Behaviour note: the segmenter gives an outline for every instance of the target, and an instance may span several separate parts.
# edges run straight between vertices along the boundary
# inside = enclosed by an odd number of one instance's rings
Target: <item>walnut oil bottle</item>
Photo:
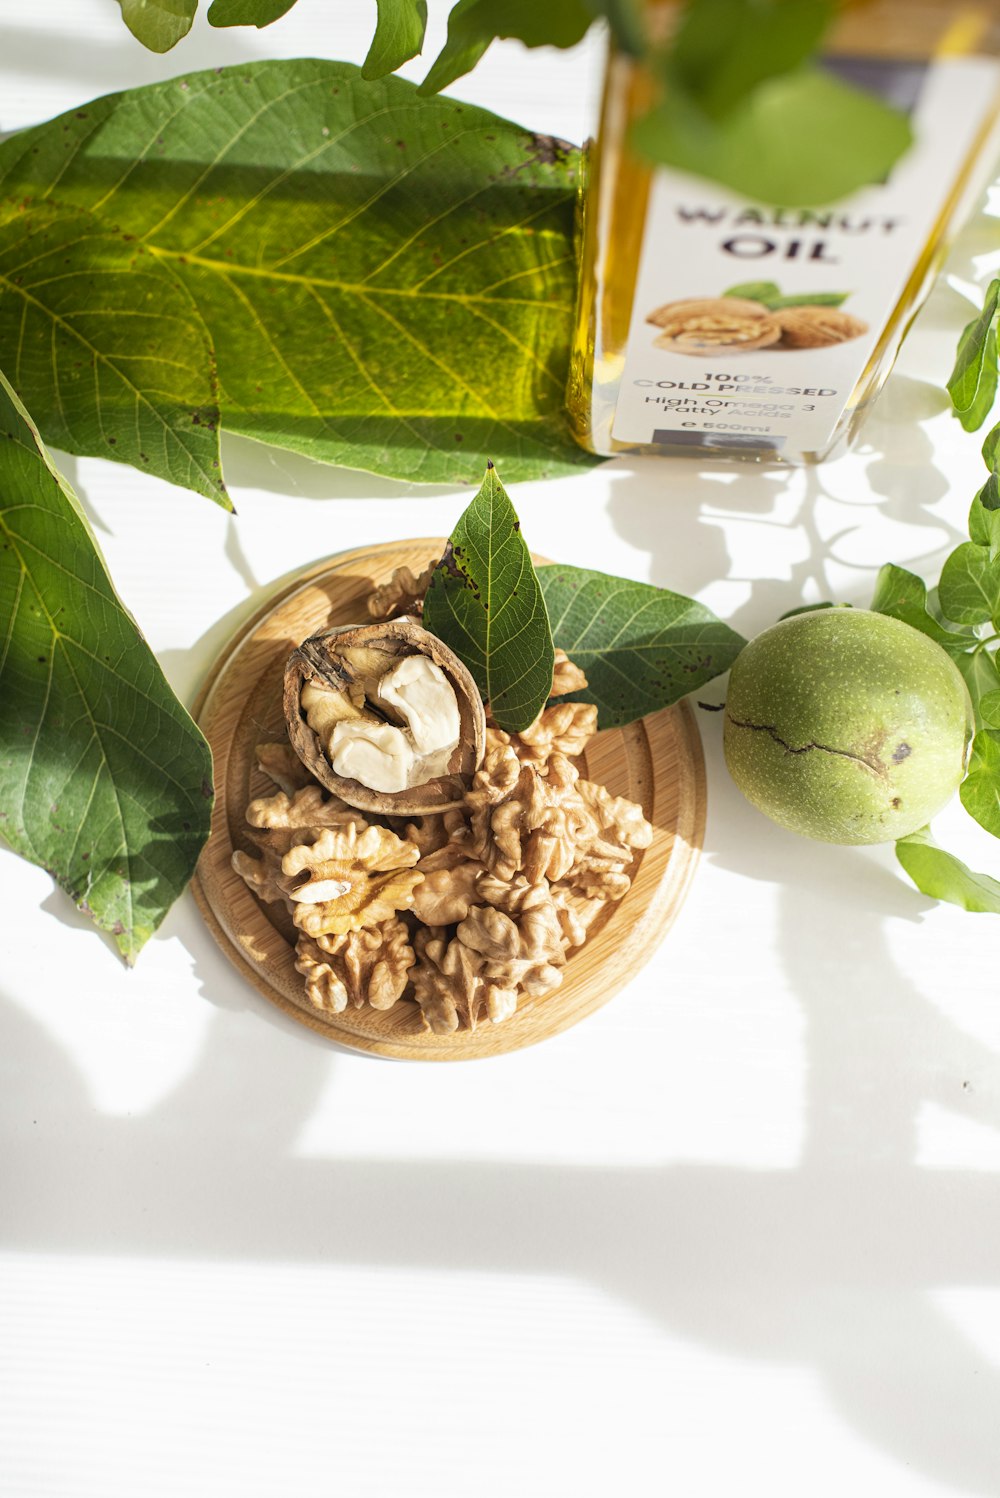
[[[823,63],[908,112],[915,142],[883,182],[862,189],[829,208],[779,211],[672,168],[652,169],[629,151],[630,124],[645,112],[653,95],[649,78],[630,58],[611,52],[598,141],[591,156],[584,196],[582,273],[567,403],[574,434],[583,447],[602,455],[630,452],[748,458],[768,462],[816,462],[842,451],[854,437],[889,371],[904,333],[928,291],[953,233],[985,187],[1000,144],[1000,0],[845,0]],[[675,7],[667,0],[650,11],[668,27]]]

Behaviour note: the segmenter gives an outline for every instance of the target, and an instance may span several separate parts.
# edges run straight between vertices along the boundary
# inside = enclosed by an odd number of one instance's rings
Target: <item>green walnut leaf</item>
[[[297,0],[213,0],[208,12],[209,24],[219,28],[247,25],[252,25],[259,29],[268,26],[288,12]]]
[[[78,905],[111,934],[130,964],[189,880],[209,829],[213,773],[207,744],[173,693],[133,620],[114,591],[78,500],[49,458],[29,415],[0,373],[0,688],[0,830],[15,852],[48,870]]]
[[[538,575],[548,608],[554,641],[586,674],[589,686],[569,699],[597,702],[600,728],[619,726],[673,703],[726,670],[747,642],[699,603],[665,589],[580,568],[552,565],[539,567]]]
[[[0,203],[0,340],[15,390],[30,403],[36,420],[50,442],[68,452],[104,456],[148,471],[202,493],[230,509],[220,470],[217,391],[209,336],[191,297],[170,272],[133,240],[76,207],[23,200]]]
[[[1000,744],[992,731],[982,730],[975,735],[967,774],[960,787],[960,798],[964,807],[975,820],[994,836],[1000,837]]]
[[[973,501],[969,512],[968,527],[972,542],[987,550],[990,565],[994,564],[1000,556],[1000,489],[998,485],[998,475],[993,474]]]
[[[773,301],[781,297],[780,287],[776,283],[768,281],[753,281],[734,285],[722,293],[723,297],[744,299],[757,301],[770,308]]]
[[[169,50],[190,31],[197,8],[198,0],[120,0],[122,16],[129,30],[148,49],[162,54]]]
[[[349,64],[313,61],[269,62],[205,72],[109,97],[0,144],[0,193],[83,208],[134,241],[139,265],[159,264],[194,302],[215,347],[224,428],[321,459],[412,480],[461,483],[480,477],[482,452],[492,452],[511,476],[549,477],[595,461],[572,443],[562,414],[575,289],[573,222],[578,154],[474,107],[446,99],[419,100],[412,85],[393,77],[369,83]],[[121,285],[115,294],[124,329],[138,298]],[[69,248],[69,271],[87,270],[88,252]],[[42,391],[23,385],[29,400]]]
[[[831,0],[778,0],[762,6],[759,0],[688,0],[667,63],[669,81],[684,88],[709,116],[726,115],[761,83],[799,68],[813,57],[835,12]]]
[[[971,912],[1000,914],[1000,883],[987,875],[972,871],[962,861],[939,846],[934,840],[927,827],[898,841],[895,846],[898,860],[917,888],[932,898],[955,904]]]
[[[951,651],[952,658],[963,676],[970,694],[978,727],[992,726],[984,721],[982,710],[982,701],[1000,688],[1000,678],[995,655],[980,646],[964,652]]]
[[[786,207],[828,204],[867,182],[880,180],[912,141],[912,131],[904,116],[872,96],[815,67],[804,67],[763,81],[717,118],[708,113],[696,96],[683,88],[667,88],[653,110],[634,125],[633,144],[644,156],[726,184],[743,195]]]
[[[967,650],[971,642],[970,636],[947,630],[929,611],[926,585],[920,577],[894,564],[885,564],[879,571],[874,595],[870,607],[872,611],[896,617],[932,638],[952,655]]]
[[[453,530],[444,557],[435,570],[424,603],[423,623],[459,655],[471,672],[498,725],[514,733],[527,727],[541,711],[551,691],[554,656],[553,642],[545,602],[516,514],[491,462],[481,488]]]
[[[847,299],[850,293],[832,292],[823,293],[790,295],[779,296],[771,305],[771,310],[776,310],[801,306],[817,306],[840,307]]]
[[[985,295],[982,312],[965,327],[960,337],[955,364],[946,386],[955,412],[965,430],[974,430],[982,425],[994,404],[998,380],[996,319],[1000,294],[1000,277],[991,282]],[[992,453],[993,449],[993,433],[986,440]]]
[[[997,423],[989,432],[982,445],[982,455],[987,467],[995,472],[1000,466],[1000,423]]]
[[[496,38],[516,38],[530,47],[549,45],[566,48],[580,41],[595,18],[594,10],[579,0],[510,0],[458,0],[450,12],[446,42],[421,86],[422,92],[435,92],[449,85],[473,68]]]
[[[941,608],[945,616],[956,623],[976,625],[1000,617],[1000,561],[991,560],[988,548],[970,541],[959,546],[949,555],[943,566],[938,586],[938,595]]]
[[[980,698],[978,706],[978,719],[983,728],[995,730],[1000,729],[1000,681],[993,689],[983,693]]]
[[[807,294],[795,294],[783,295],[778,285],[772,282],[749,282],[737,285],[724,292],[722,296],[748,299],[758,301],[771,310],[800,306],[822,306],[839,307],[847,300],[849,293],[834,292]]]
[[[377,26],[370,48],[362,68],[362,76],[367,79],[379,78],[394,71],[421,51],[427,26],[427,0],[377,0]]]

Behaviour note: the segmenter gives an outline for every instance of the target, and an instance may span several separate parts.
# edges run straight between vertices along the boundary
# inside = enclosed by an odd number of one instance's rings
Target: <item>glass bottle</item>
[[[916,141],[886,179],[825,210],[769,210],[718,185],[669,169],[653,169],[629,150],[630,124],[645,113],[653,97],[652,79],[632,59],[611,50],[598,139],[590,158],[583,198],[583,258],[567,403],[572,429],[581,446],[602,455],[632,452],[816,463],[850,444],[893,364],[900,342],[929,289],[954,232],[980,195],[1000,144],[1000,0],[846,0],[827,46],[824,64],[908,110]],[[667,27],[677,7],[667,0],[650,9]]]

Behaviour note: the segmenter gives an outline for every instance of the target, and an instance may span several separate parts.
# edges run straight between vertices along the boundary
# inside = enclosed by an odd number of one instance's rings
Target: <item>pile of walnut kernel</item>
[[[411,818],[363,814],[324,790],[286,742],[258,746],[257,764],[279,789],[247,806],[247,836],[258,856],[236,851],[232,864],[261,901],[284,903],[298,931],[295,967],[303,977],[307,1007],[327,1014],[356,1009],[386,1010],[405,998],[418,1004],[424,1028],[443,1035],[512,1017],[522,996],[537,1000],[558,989],[568,957],[606,906],[626,895],[636,852],[649,846],[654,832],[639,806],[582,777],[572,762],[597,730],[597,708],[589,703],[555,702],[519,735],[506,733],[487,719],[485,756],[460,807]],[[416,612],[428,579],[402,569],[368,601],[373,617]],[[583,690],[587,678],[557,650],[551,697]]]

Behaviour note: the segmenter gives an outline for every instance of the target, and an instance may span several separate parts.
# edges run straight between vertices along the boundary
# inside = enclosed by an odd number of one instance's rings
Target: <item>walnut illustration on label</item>
[[[778,342],[782,332],[777,320],[761,303],[743,299],[719,297],[682,300],[659,307],[648,315],[647,321],[663,330],[655,340],[656,347],[686,354],[741,352],[766,348]]]
[[[830,346],[856,338],[867,332],[867,324],[853,316],[831,307],[804,305],[777,311],[776,316],[781,328],[781,347],[806,349]]]
[[[838,309],[844,294],[816,294],[821,297],[814,305],[796,297],[784,297],[776,286],[764,282],[762,298],[767,287],[773,294],[766,300],[724,293],[719,297],[683,299],[657,307],[647,315],[646,321],[661,330],[652,346],[688,356],[824,348],[854,339],[869,331],[867,323]]]

